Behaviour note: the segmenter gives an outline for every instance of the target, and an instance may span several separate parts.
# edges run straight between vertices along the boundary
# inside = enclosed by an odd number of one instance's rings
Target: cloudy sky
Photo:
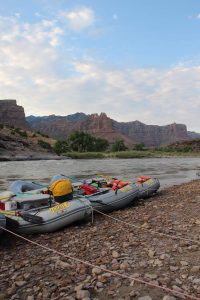
[[[189,130],[200,132],[200,123],[199,119],[200,107],[200,0],[62,0],[7,0],[1,2],[0,11],[0,99],[16,99],[18,104],[24,107],[26,116],[31,114],[41,116],[53,114],[60,115],[66,115],[81,112],[88,114],[105,112],[108,116],[118,121],[131,121],[138,120],[146,124],[166,125],[174,122],[186,124]]]

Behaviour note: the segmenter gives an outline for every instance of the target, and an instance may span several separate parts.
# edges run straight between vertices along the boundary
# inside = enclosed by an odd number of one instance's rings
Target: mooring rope
[[[78,258],[72,257],[68,255],[56,250],[38,243],[22,236],[0,226],[0,228],[7,232],[8,232],[17,237],[37,246],[51,252],[71,260],[81,263],[90,267],[97,268],[101,270],[102,271],[107,272],[115,276],[116,276],[134,281],[140,284],[144,284],[151,287],[157,288],[173,295],[182,297],[188,299],[196,300],[200,300],[200,298],[187,294],[183,292],[173,290],[169,288],[160,286],[152,282],[148,282],[144,280],[136,278],[135,277],[124,274],[119,273],[119,272],[108,269],[83,260]]]
[[[158,234],[165,237],[175,239],[177,239],[192,243],[200,244],[200,241],[191,239],[178,236],[174,235],[172,235],[164,233],[151,229],[150,229],[140,226],[124,221],[118,218],[113,217],[110,215],[102,212],[94,208],[93,209],[93,210],[100,214],[101,214],[117,222],[123,223],[124,224],[141,230],[145,230],[151,233],[152,234]]]

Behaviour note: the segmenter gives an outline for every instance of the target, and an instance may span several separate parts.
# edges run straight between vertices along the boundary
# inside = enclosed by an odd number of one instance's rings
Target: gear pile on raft
[[[53,177],[48,185],[43,185],[35,182],[23,180],[16,180],[10,185],[7,191],[0,193],[0,233],[3,233],[3,227],[18,233],[27,234],[43,233],[52,232],[67,226],[77,221],[88,220],[96,212],[108,213],[114,210],[121,209],[134,203],[135,200],[149,198],[158,191],[160,184],[158,178],[151,178],[147,176],[142,176],[126,181],[121,179],[115,178],[108,180],[105,178],[93,178],[85,180],[77,180],[69,176],[59,174]]]

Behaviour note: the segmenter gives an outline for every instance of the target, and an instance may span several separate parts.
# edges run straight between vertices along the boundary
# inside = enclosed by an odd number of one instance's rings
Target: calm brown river
[[[76,160],[70,159],[58,161],[54,160],[36,161],[26,161],[4,162],[0,162],[0,191],[5,190],[11,182],[17,179],[23,179],[37,181],[42,183],[47,182],[56,174],[64,174],[79,178],[95,176],[101,177],[109,175],[126,178],[132,178],[141,175],[147,175],[157,177],[161,183],[161,189],[166,187],[200,178],[200,158],[189,158],[159,158],[137,159],[110,159],[100,160],[96,159],[92,160]]]

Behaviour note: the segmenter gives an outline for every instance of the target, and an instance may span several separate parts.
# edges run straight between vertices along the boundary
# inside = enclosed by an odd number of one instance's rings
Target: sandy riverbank
[[[165,189],[147,201],[140,201],[133,207],[112,213],[108,215],[138,226],[138,228],[120,223],[101,215],[94,215],[94,225],[90,222],[83,224],[69,227],[55,233],[32,236],[28,236],[31,240],[66,254],[108,269],[140,279],[187,294],[200,299],[200,212],[200,180]],[[72,261],[19,239],[6,234],[0,237],[0,253],[1,257],[0,264],[0,299],[40,300],[45,299],[63,300],[88,299],[104,300],[109,299],[140,299],[140,297],[149,296],[143,300],[180,299],[165,297],[171,294],[154,287],[149,287],[130,280],[111,275],[107,272]],[[198,240],[198,243],[164,237],[156,233],[151,234],[151,230],[194,240]]]

